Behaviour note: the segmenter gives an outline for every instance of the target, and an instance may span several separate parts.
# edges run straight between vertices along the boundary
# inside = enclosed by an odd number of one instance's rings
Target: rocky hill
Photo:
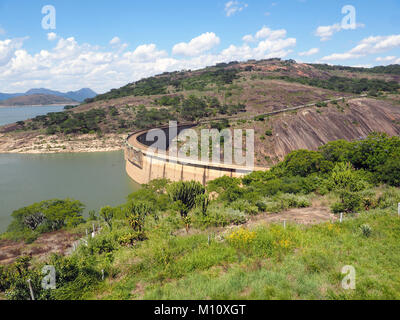
[[[190,70],[168,73],[144,79],[89,99],[77,107],[62,113],[39,117],[21,124],[9,126],[0,130],[7,133],[7,150],[11,149],[10,139],[17,139],[16,150],[29,152],[29,147],[23,142],[26,135],[33,137],[43,128],[51,138],[55,136],[64,141],[68,138],[91,134],[95,141],[100,134],[106,141],[108,136],[125,135],[136,130],[155,127],[165,124],[170,120],[198,122],[209,122],[201,126],[221,126],[221,118],[223,126],[234,128],[255,128],[258,165],[268,165],[281,159],[290,151],[302,148],[315,149],[329,141],[340,139],[354,140],[364,138],[373,131],[385,132],[390,135],[400,135],[400,66],[393,66],[368,69],[335,66],[302,64],[278,59],[269,60],[225,63],[195,71]],[[48,150],[58,152],[57,146],[47,142]],[[3,135],[3,150],[6,141]]]

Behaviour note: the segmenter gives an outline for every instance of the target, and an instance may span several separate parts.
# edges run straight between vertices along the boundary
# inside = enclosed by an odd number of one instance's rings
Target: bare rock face
[[[302,149],[316,150],[321,146],[328,142],[341,139],[350,140],[357,140],[365,138],[372,132],[384,132],[391,136],[400,135],[400,106],[395,106],[388,102],[374,99],[361,98],[350,100],[343,109],[333,106],[326,108],[312,108],[298,111],[297,114],[285,114],[273,120],[273,129],[274,135],[271,150],[264,150],[273,158],[283,159],[285,155],[295,150]]]

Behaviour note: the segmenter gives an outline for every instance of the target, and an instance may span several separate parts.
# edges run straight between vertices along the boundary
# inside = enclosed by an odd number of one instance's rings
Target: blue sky
[[[44,87],[66,91],[89,86],[100,93],[141,78],[166,71],[198,68],[224,61],[277,57],[305,62],[316,62],[357,66],[385,65],[400,62],[400,0],[356,0],[352,1],[316,0],[276,0],[272,1],[240,0],[197,1],[165,0],[130,1],[126,0],[82,0],[0,0],[0,92],[19,92],[34,87]],[[42,8],[46,5],[52,5],[56,10],[56,30],[46,30],[42,28]],[[355,8],[355,29],[344,29],[342,25],[342,9],[346,4]]]

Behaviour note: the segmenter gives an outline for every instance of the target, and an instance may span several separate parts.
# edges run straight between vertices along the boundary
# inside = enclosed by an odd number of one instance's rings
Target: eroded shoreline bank
[[[123,150],[123,149],[127,134],[107,134],[100,136],[93,134],[89,134],[73,136],[62,136],[54,135],[50,136],[33,133],[20,133],[16,134],[0,134],[0,154],[45,154],[68,153],[81,153],[104,152],[109,152]]]

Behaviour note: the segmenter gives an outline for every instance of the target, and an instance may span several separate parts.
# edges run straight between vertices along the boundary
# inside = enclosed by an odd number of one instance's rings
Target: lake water
[[[139,189],[139,185],[133,182],[126,173],[123,152],[119,152],[70,154],[38,155],[0,154],[0,232],[4,232],[11,220],[12,211],[36,202],[57,198],[61,199],[70,198],[79,200],[86,205],[86,213],[90,210],[97,210],[106,205],[115,206],[126,202],[127,195]]]
[[[0,126],[17,122],[18,121],[22,121],[33,118],[40,115],[44,115],[51,112],[59,112],[64,111],[64,106],[39,106],[35,107],[31,106],[26,106],[22,107],[0,107]]]

